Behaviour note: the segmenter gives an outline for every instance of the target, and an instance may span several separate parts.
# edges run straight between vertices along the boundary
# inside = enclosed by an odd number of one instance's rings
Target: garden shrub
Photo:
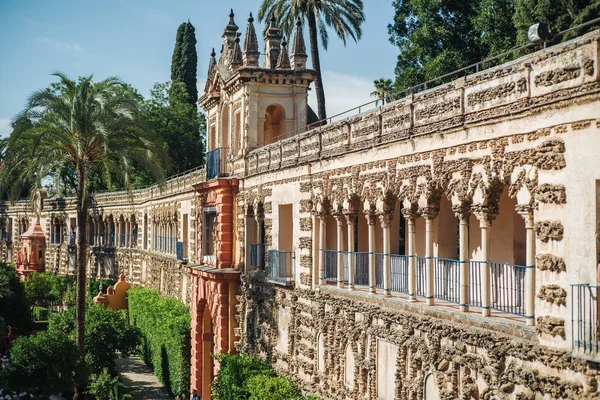
[[[276,375],[271,365],[265,361],[245,354],[230,355],[226,354],[219,354],[214,357],[219,363],[220,367],[216,378],[211,385],[211,395],[214,400],[318,400],[315,396],[304,397],[297,385],[287,378]]]
[[[219,371],[216,378],[211,385],[211,391],[212,397],[216,400],[238,400],[249,399],[250,393],[247,384],[248,379],[256,375],[274,376],[274,372],[270,364],[260,359],[244,354],[233,355],[227,354],[219,354],[214,357],[219,363]]]
[[[247,379],[247,384],[249,395],[249,400],[299,400],[304,398],[301,392],[295,384],[286,378],[278,376],[256,375]]]
[[[106,367],[111,373],[115,374],[115,361],[119,351],[123,357],[134,353],[141,340],[141,335],[139,329],[128,324],[123,311],[106,309],[101,305],[88,306],[86,313],[85,340],[86,354],[86,363],[91,372],[101,373]],[[61,313],[53,314],[50,319],[49,332],[61,332],[75,338],[76,315],[74,306]]]
[[[132,288],[128,290],[128,299],[130,323],[140,329],[142,334],[142,343],[140,350],[142,359],[153,368],[155,374],[165,386],[171,394],[180,394],[185,398],[189,398],[191,360],[190,359],[190,316],[189,309],[181,302],[173,298],[162,298],[156,289]]]
[[[15,334],[15,327],[18,334],[28,334],[32,327],[32,322],[30,313],[29,304],[26,298],[23,284],[20,280],[13,265],[0,262],[0,281],[2,284],[0,296],[0,332],[6,331],[10,325]]]
[[[28,336],[23,336],[15,340],[11,349],[9,366],[5,370],[11,388],[19,390],[26,390],[38,395],[47,396],[60,393],[70,393],[74,386],[74,373],[78,360],[78,349],[74,341],[65,334],[58,332],[51,332]]]

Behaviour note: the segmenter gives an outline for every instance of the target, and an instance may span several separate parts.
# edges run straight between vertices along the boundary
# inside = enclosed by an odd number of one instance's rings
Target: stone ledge
[[[528,326],[524,323],[495,317],[485,317],[472,313],[465,313],[448,309],[442,306],[428,306],[423,302],[410,302],[402,298],[385,297],[380,294],[371,294],[358,291],[352,291],[350,292],[346,289],[339,289],[335,287],[323,286],[319,286],[320,290],[322,294],[328,294],[348,298],[354,300],[361,300],[376,305],[417,314],[435,317],[437,318],[488,330],[492,329],[499,332],[533,342],[537,342],[536,332],[535,327]]]

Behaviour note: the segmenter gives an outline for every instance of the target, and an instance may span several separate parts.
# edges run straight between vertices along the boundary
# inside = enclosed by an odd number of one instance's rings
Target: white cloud
[[[4,118],[0,118],[0,137],[5,137],[9,136],[12,131],[11,120],[11,119]]]
[[[46,46],[47,47],[76,56],[82,54],[83,50],[82,46],[78,43],[74,43],[62,41],[58,41],[44,36],[42,37],[37,37],[36,42]]]
[[[327,114],[329,116],[333,116],[375,100],[370,94],[374,89],[373,84],[373,80],[358,76],[329,70],[323,70],[323,76]],[[313,84],[309,96],[309,105],[317,112],[316,94],[314,88]],[[357,114],[359,110],[355,110],[339,117],[340,118]],[[373,104],[365,108],[372,109],[375,105]]]

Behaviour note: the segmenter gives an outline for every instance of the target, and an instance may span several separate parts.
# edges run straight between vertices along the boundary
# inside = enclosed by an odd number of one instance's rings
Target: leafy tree
[[[198,98],[197,83],[197,59],[195,29],[189,21],[187,23],[183,23],[178,27],[175,46],[173,53],[171,68],[171,82],[180,82],[184,84],[187,92],[187,101],[195,107]]]
[[[234,355],[224,354],[219,354],[214,357],[220,363],[219,371],[216,378],[211,385],[211,391],[212,397],[216,400],[235,400],[248,399],[250,395],[248,387],[248,379],[256,375],[275,376],[271,365],[264,361],[245,354]]]
[[[401,90],[450,72],[483,59],[485,54],[479,42],[479,37],[472,22],[477,13],[479,1],[475,0],[456,1],[452,0],[395,0],[393,4],[396,11],[393,24],[388,25],[390,41],[398,47],[400,51],[397,62],[396,71],[396,89]]]
[[[514,26],[517,30],[517,42],[525,45],[528,41],[527,35],[529,26],[538,22],[545,23],[553,34],[598,17],[600,14],[600,0],[515,0]],[[594,24],[573,32],[566,38],[582,34],[589,31],[597,28],[600,24]]]
[[[32,324],[28,302],[25,293],[24,287],[18,276],[14,267],[10,264],[0,263],[0,281],[5,283],[1,284],[4,285],[3,294],[0,298],[0,331],[4,331],[9,326],[17,331],[21,334],[25,334],[30,331]]]
[[[481,0],[477,9],[477,13],[473,18],[473,23],[476,33],[479,37],[479,44],[482,49],[482,53],[485,58],[493,57],[509,50],[516,46],[516,30],[512,20],[515,10],[515,0]],[[515,57],[510,55],[501,60],[504,61]]]
[[[7,188],[20,181],[35,181],[34,188],[39,187],[44,178],[66,166],[74,168],[76,176],[77,221],[86,221],[88,213],[88,187],[91,171],[96,167],[108,184],[114,179],[119,180],[126,188],[131,189],[130,173],[132,160],[136,160],[142,165],[148,165],[159,177],[161,172],[150,131],[147,126],[141,123],[141,102],[119,90],[124,84],[116,78],[110,78],[95,83],[92,76],[81,78],[77,83],[63,74],[59,72],[52,74],[60,79],[54,88],[36,91],[29,98],[26,106],[17,119],[28,119],[33,123],[31,128],[11,135],[5,150],[4,167],[0,171],[0,179]],[[77,316],[76,341],[79,347],[81,360],[85,358],[85,287],[87,256],[87,225],[81,222],[77,227]],[[9,191],[14,199],[19,194],[14,189]]]
[[[386,103],[386,99],[393,91],[393,84],[391,79],[381,78],[374,81],[374,85],[375,89],[371,94],[372,97],[376,97],[384,104]]]
[[[73,388],[78,357],[78,349],[74,341],[62,333],[56,332],[45,333],[43,332],[36,335],[19,337],[13,344],[10,354],[10,362],[7,373],[9,382],[13,389],[26,390],[36,394],[47,396],[54,394],[71,392]]]
[[[156,133],[163,142],[163,148],[172,162],[167,170],[169,174],[177,174],[204,164],[204,141],[206,126],[205,118],[203,114],[198,113],[196,106],[189,103],[185,85],[180,82],[169,82],[155,85],[150,92],[150,98],[146,103],[146,111],[145,118],[148,124],[154,128]]]
[[[124,356],[134,353],[141,340],[141,334],[137,327],[129,325],[122,311],[107,309],[100,305],[93,305],[88,308],[85,334],[86,362],[91,372],[99,374],[106,368],[110,372],[115,373],[115,362],[118,351]],[[49,332],[56,332],[74,336],[76,324],[75,309],[71,308],[64,312],[51,316],[49,327]]]
[[[59,300],[57,293],[53,291],[55,283],[52,275],[48,273],[41,273],[33,272],[24,283],[25,294],[30,305],[40,305]]]
[[[298,387],[286,378],[277,376],[258,375],[248,378],[247,385],[249,389],[249,400],[299,400],[303,398],[302,394]]]
[[[317,97],[319,120],[326,120],[326,114],[325,99],[320,62],[318,43],[320,37],[322,48],[327,50],[329,39],[328,28],[332,28],[335,33],[346,46],[347,39],[352,38],[355,42],[361,39],[362,33],[361,25],[365,20],[362,0],[263,0],[258,16],[260,21],[269,20],[273,16],[286,35],[290,38],[298,18],[308,23],[312,67],[316,72],[315,88]]]

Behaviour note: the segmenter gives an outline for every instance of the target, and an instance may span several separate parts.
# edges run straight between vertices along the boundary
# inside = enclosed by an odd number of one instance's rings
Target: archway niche
[[[265,113],[264,129],[263,132],[264,143],[267,144],[273,143],[277,141],[279,136],[285,133],[285,122],[286,116],[285,109],[281,105],[277,104],[273,104],[268,106]]]
[[[441,399],[440,392],[438,385],[437,380],[434,374],[429,374],[425,379],[424,395],[423,398],[425,400],[437,400]]]

